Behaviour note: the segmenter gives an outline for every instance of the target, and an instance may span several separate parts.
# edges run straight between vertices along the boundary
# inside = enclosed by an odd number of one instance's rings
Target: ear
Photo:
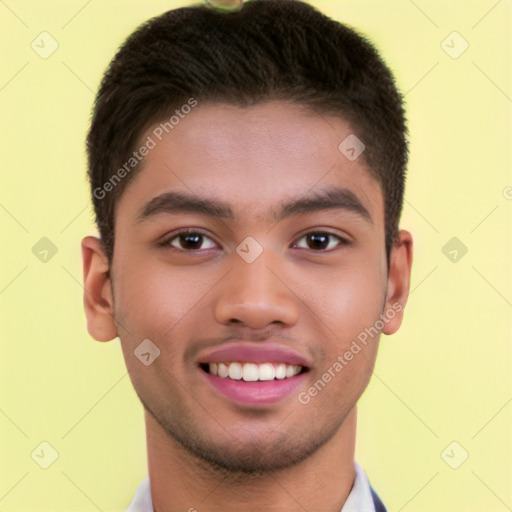
[[[109,341],[117,337],[118,333],[113,314],[114,310],[110,276],[109,271],[108,259],[101,239],[93,236],[87,236],[81,242],[83,266],[84,296],[84,307],[87,320],[87,328],[90,335],[97,341]]]
[[[413,242],[411,234],[408,231],[400,230],[396,240],[391,249],[390,258],[390,264],[387,281],[387,293],[384,314],[389,319],[382,330],[383,333],[388,335],[396,332],[399,328],[402,322],[404,309],[407,301],[410,287],[410,279],[412,263]],[[395,313],[392,317],[391,311]]]

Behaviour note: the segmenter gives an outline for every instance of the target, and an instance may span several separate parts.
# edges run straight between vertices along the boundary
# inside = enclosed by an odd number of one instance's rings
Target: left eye
[[[327,232],[311,232],[301,237],[299,240],[306,239],[306,247],[302,248],[311,249],[318,253],[318,249],[320,250],[324,250],[331,244],[328,242],[334,238],[342,243],[337,245],[344,245],[348,244],[348,241],[341,237]]]

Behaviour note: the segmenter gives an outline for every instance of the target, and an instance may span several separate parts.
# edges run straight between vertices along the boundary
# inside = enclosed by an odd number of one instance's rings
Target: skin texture
[[[82,242],[85,293],[84,302],[89,332],[94,339],[105,342],[119,336],[130,379],[145,409],[149,471],[154,508],[159,512],[195,509],[202,511],[259,511],[340,510],[353,484],[357,401],[366,387],[373,371],[381,332],[372,338],[334,378],[306,404],[299,402],[297,393],[306,391],[331,367],[364,329],[374,325],[383,312],[394,309],[396,314],[378,330],[390,335],[399,329],[408,294],[412,259],[412,236],[402,229],[392,250],[389,274],[386,266],[383,198],[379,184],[368,174],[362,156],[351,163],[337,148],[352,131],[343,119],[323,117],[297,105],[272,102],[245,108],[226,105],[198,105],[145,158],[142,169],[125,190],[116,208],[113,268],[109,269],[101,243],[96,237],[86,236]],[[293,349],[313,363],[302,387],[278,402],[262,406],[238,405],[208,386],[196,362],[203,351],[236,340],[249,341],[256,345],[274,342]],[[228,202],[236,215],[234,221],[193,213],[161,213],[136,223],[137,214],[150,199],[170,190]],[[303,213],[275,222],[273,215],[285,200],[300,198],[334,185],[352,190],[371,215],[371,223],[354,211],[334,209]],[[264,248],[262,254],[250,265],[236,253],[236,247],[250,235]],[[149,367],[142,364],[133,351],[147,337],[160,348],[161,354]],[[186,228],[198,229],[205,237],[194,246],[175,238],[165,247],[157,245]],[[313,233],[332,233],[323,247],[306,235]],[[153,126],[140,139],[151,135]]]

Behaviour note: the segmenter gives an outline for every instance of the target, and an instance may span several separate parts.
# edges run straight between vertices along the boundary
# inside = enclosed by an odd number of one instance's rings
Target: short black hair
[[[144,132],[154,123],[166,119],[179,107],[192,104],[219,103],[241,106],[250,106],[269,100],[280,100],[304,105],[323,115],[337,116],[345,119],[366,147],[362,157],[370,173],[380,184],[385,204],[385,241],[388,266],[391,247],[396,239],[402,207],[408,154],[407,133],[402,96],[396,86],[392,73],[369,41],[350,27],[332,19],[301,0],[251,0],[238,12],[222,13],[202,4],[168,11],[143,23],[124,42],[106,70],[96,97],[87,141],[88,171],[96,222],[110,265],[113,261],[115,208],[124,189],[140,168],[134,160],[130,168],[126,165]]]

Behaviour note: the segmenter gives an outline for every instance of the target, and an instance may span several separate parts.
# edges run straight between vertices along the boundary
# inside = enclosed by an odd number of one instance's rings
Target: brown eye
[[[324,251],[328,248],[332,249],[338,245],[344,245],[348,244],[348,241],[341,237],[332,233],[324,232],[312,232],[307,234],[303,236],[300,240],[306,240],[306,245],[299,248],[310,249],[314,251]],[[335,244],[332,243],[333,239],[337,239],[341,243]]]
[[[205,240],[212,240],[203,233],[195,231],[183,231],[174,235],[163,242],[162,245],[169,246],[174,249],[190,252],[199,250],[200,249],[205,249],[203,246]],[[208,249],[216,246],[214,243],[209,247],[205,247]]]

